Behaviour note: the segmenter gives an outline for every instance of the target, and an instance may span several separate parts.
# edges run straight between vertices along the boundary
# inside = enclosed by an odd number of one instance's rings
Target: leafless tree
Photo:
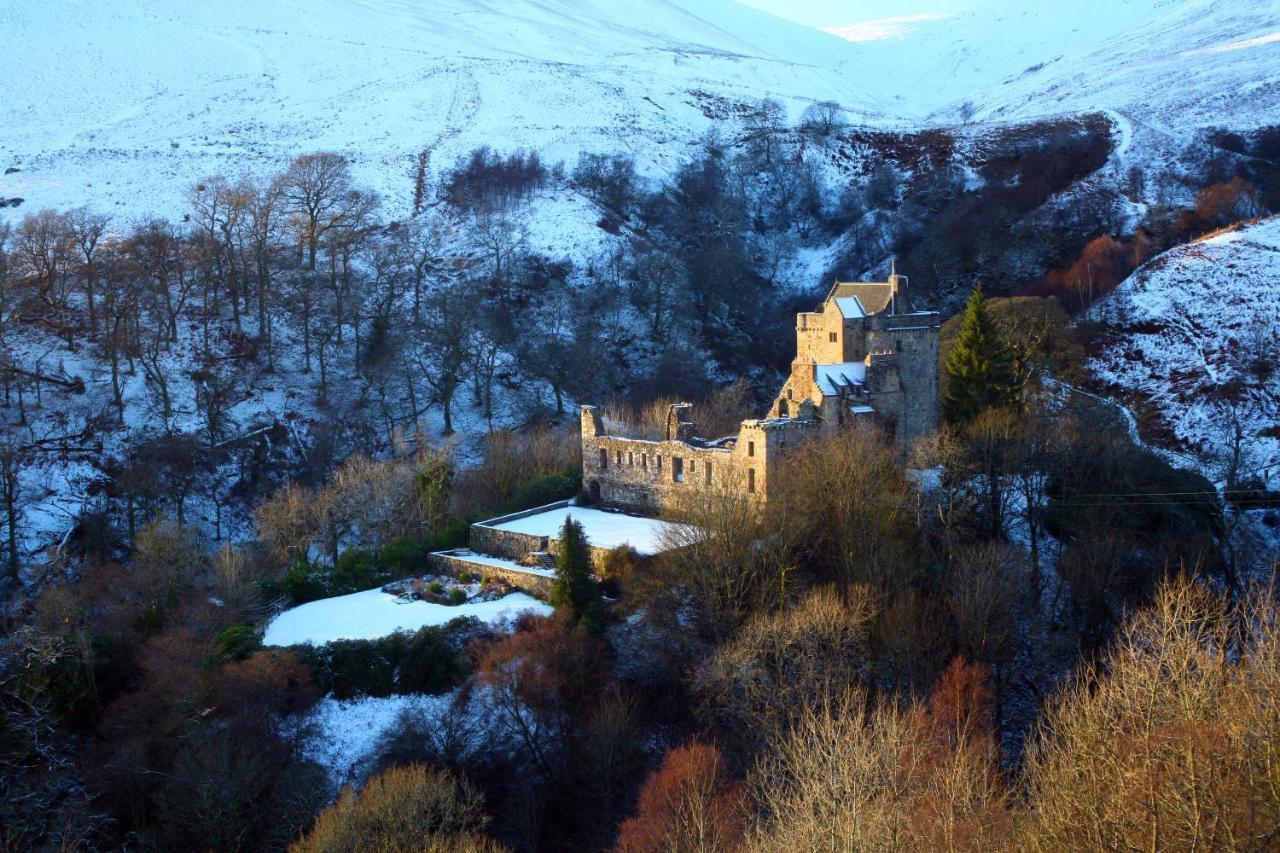
[[[308,270],[315,271],[320,239],[329,229],[342,220],[347,211],[352,185],[348,161],[344,156],[331,152],[319,152],[298,156],[279,179],[279,187],[284,206],[292,215],[299,238],[299,253],[305,247]]]
[[[73,249],[65,216],[52,210],[44,210],[22,218],[17,231],[17,243],[19,251],[27,266],[38,279],[41,295],[52,304],[59,306],[63,304],[59,286]]]
[[[812,104],[805,108],[801,116],[801,128],[816,137],[822,139],[829,138],[843,128],[842,110],[839,104],[833,101],[820,101]]]
[[[97,312],[95,292],[98,275],[98,259],[97,255],[100,244],[110,225],[110,217],[104,214],[95,213],[84,206],[71,211],[67,215],[67,224],[72,239],[80,254],[84,272],[87,314],[91,332],[97,332]]]

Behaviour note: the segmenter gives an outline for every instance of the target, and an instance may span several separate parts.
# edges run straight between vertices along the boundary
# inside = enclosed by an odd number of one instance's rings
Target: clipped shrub
[[[378,555],[378,562],[382,569],[388,573],[395,579],[401,579],[418,571],[426,562],[430,549],[427,543],[407,537],[399,537],[392,540],[382,547]]]
[[[377,587],[391,580],[390,574],[380,563],[376,557],[368,552],[354,549],[345,552],[339,557],[337,566],[333,570],[331,586],[331,595],[341,595]]]
[[[276,588],[268,588],[263,591],[271,598],[277,591],[284,594],[296,605],[324,598],[330,594],[330,578],[324,568],[308,561],[305,557],[300,557],[298,561],[281,579]]]
[[[243,661],[262,648],[262,644],[256,630],[251,625],[233,625],[223,630],[215,641],[213,655],[215,660],[219,662],[230,662]]]
[[[503,509],[507,512],[513,512],[531,508],[575,497],[582,491],[582,479],[580,470],[567,470],[561,473],[541,476],[517,489],[507,505]]]

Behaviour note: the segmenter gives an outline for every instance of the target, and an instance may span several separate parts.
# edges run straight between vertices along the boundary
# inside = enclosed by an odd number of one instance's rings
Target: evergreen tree
[[[584,625],[593,633],[599,633],[603,628],[603,616],[599,586],[594,574],[590,552],[582,525],[568,516],[560,532],[560,547],[556,563],[556,575],[551,594],[551,602],[557,609],[568,608],[575,623]]]
[[[1017,399],[1012,355],[987,311],[987,301],[979,283],[974,289],[967,303],[959,335],[945,365],[948,385],[942,406],[943,419],[947,424],[958,425],[966,423],[987,407],[1008,405]]]

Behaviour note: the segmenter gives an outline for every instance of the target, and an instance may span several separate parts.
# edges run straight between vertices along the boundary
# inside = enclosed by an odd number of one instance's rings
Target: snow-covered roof
[[[835,396],[845,391],[855,390],[854,386],[864,385],[866,366],[864,362],[847,362],[834,364],[815,365],[815,381],[822,393],[826,396]]]
[[[838,297],[834,300],[843,317],[847,319],[859,319],[866,316],[866,312],[857,296],[848,296],[846,297]]]

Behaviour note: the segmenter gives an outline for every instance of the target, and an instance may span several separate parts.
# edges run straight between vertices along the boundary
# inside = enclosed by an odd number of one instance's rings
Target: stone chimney
[[[906,313],[910,310],[907,293],[908,285],[908,277],[896,274],[896,261],[888,281],[891,287],[891,314]]]
[[[681,441],[688,442],[694,437],[696,430],[696,425],[691,418],[693,406],[688,403],[677,403],[669,406],[665,434],[665,441]]]

